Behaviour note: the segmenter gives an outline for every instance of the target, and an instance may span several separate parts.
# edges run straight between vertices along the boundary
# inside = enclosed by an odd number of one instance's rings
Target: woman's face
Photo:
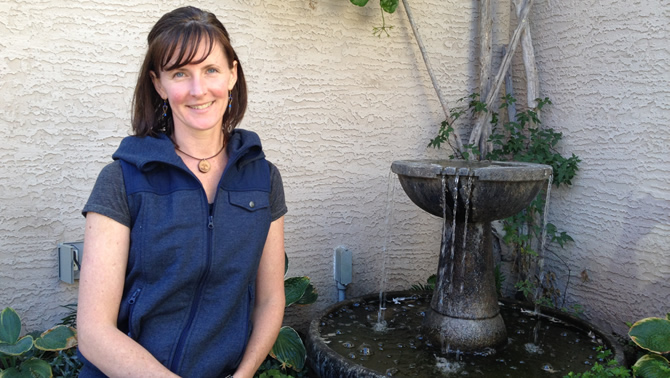
[[[172,110],[175,131],[202,131],[222,128],[223,115],[229,102],[229,90],[233,89],[237,79],[237,61],[233,62],[232,68],[230,68],[226,57],[220,44],[216,42],[207,58],[198,64],[189,64],[173,70],[157,73],[151,72],[152,79],[156,90],[163,99],[167,99]],[[209,45],[207,40],[200,42],[194,61],[199,61],[207,53]]]

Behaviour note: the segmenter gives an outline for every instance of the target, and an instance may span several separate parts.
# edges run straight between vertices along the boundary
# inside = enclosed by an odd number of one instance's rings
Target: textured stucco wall
[[[410,204],[395,181],[389,186],[389,166],[394,159],[433,157],[445,154],[425,147],[443,116],[401,8],[386,20],[395,26],[391,38],[374,38],[369,29],[381,22],[376,4],[360,9],[340,0],[296,0],[279,2],[249,1],[204,1],[197,4],[216,13],[230,31],[249,81],[250,105],[242,126],[261,134],[268,157],[279,166],[283,175],[289,210],[286,220],[286,247],[291,260],[290,275],[309,275],[322,296],[315,306],[289,310],[289,321],[297,324],[336,299],[332,261],[333,248],[342,244],[354,252],[354,281],[347,294],[357,295],[379,290],[383,269],[388,277],[387,289],[403,288],[423,280],[435,270],[441,222]],[[587,269],[590,282],[571,281],[569,301],[585,304],[588,318],[621,331],[620,322],[667,312],[670,273],[668,212],[670,175],[669,147],[668,6],[652,1],[621,2],[536,0],[532,23],[543,95],[550,96],[555,104],[545,115],[545,123],[566,134],[562,148],[583,158],[582,170],[572,189],[553,190],[550,220],[577,240],[565,250],[549,247],[569,261],[573,275]],[[0,0],[0,136],[4,146],[0,151],[0,250],[0,306],[16,307],[30,330],[52,325],[65,312],[58,306],[76,301],[76,286],[58,282],[55,244],[82,238],[84,221],[79,214],[98,173],[129,128],[129,106],[147,32],[161,14],[187,2],[98,0],[81,2]],[[439,81],[450,103],[471,92],[476,84],[474,12],[478,1],[429,0],[411,3]],[[496,50],[506,39],[504,21],[495,34]],[[388,197],[393,198],[392,214],[386,226]],[[507,3],[497,2],[496,14],[502,15]],[[549,268],[562,271],[562,266],[551,263]]]
[[[353,296],[378,290],[381,284],[386,207],[390,164],[395,159],[439,155],[425,146],[443,116],[402,11],[386,18],[394,27],[391,38],[379,39],[371,35],[371,27],[381,23],[378,6],[360,9],[340,0],[257,1],[201,1],[198,5],[217,14],[230,31],[249,81],[250,105],[242,126],[260,133],[268,156],[282,169],[289,210],[286,220],[286,247],[291,260],[290,275],[309,275],[322,296],[316,306],[290,311],[294,318],[304,318],[337,299],[333,275],[333,249],[342,244],[354,252],[354,282],[347,291]],[[29,330],[48,327],[58,321],[65,311],[58,306],[76,301],[76,286],[57,281],[56,243],[82,239],[84,220],[79,213],[99,172],[129,129],[129,104],[149,28],[163,13],[186,3],[182,1],[40,1],[0,0],[0,137],[4,146],[0,151],[0,257],[0,306],[12,306],[19,312]],[[465,95],[472,86],[472,3],[453,1],[454,7],[435,7],[442,2],[435,0],[414,6],[429,49],[438,66],[438,78],[451,100]],[[433,272],[439,246],[439,220],[416,209],[398,188],[387,248],[386,272],[392,281],[386,288],[405,287],[424,280]]]
[[[583,304],[586,318],[608,330],[626,333],[624,322],[650,316],[662,316],[668,312],[670,299],[670,147],[670,5],[664,0],[613,1],[591,0],[544,0],[536,3],[531,19],[543,95],[551,98],[554,104],[545,114],[544,123],[564,133],[563,152],[576,154],[582,159],[581,168],[572,188],[553,190],[549,220],[572,235],[576,241],[564,249],[550,245],[550,250],[566,260],[573,275],[568,292],[568,302]],[[558,272],[560,284],[565,286],[567,269],[555,258],[548,267]],[[589,281],[583,282],[579,274],[585,270]]]

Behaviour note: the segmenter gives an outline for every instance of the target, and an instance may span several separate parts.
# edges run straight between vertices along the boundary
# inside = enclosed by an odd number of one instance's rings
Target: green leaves
[[[670,353],[670,320],[658,318],[645,318],[635,323],[629,331],[629,335],[633,342],[642,348],[655,353]]]
[[[68,349],[77,345],[77,341],[75,333],[71,328],[63,325],[59,325],[42,333],[41,337],[35,340],[35,344],[36,348],[46,351],[60,351],[58,350]]]
[[[299,372],[304,366],[306,355],[306,351],[303,343],[296,331],[290,327],[285,326],[281,328],[278,337],[273,346],[270,352],[270,356],[281,363],[281,369],[291,368]],[[284,283],[286,306],[287,307],[293,304],[306,305],[313,303],[317,300],[318,294],[311,283],[309,277],[295,277],[285,278]],[[258,377],[265,378],[275,377],[280,378],[286,376],[277,369],[260,367],[259,372],[264,369],[265,371]],[[285,275],[288,270],[289,262],[288,257],[285,253]]]
[[[290,327],[285,326],[280,329],[278,337],[270,352],[270,355],[282,363],[282,367],[289,367],[300,372],[304,366],[306,355],[306,349],[300,337],[296,331]]]
[[[398,6],[399,2],[399,0],[380,0],[380,5],[382,9],[386,12],[391,14],[394,13]]]
[[[670,314],[668,314],[665,319],[652,317],[640,320],[632,325],[628,333],[632,341],[640,347],[651,352],[638,360],[632,368],[636,377],[647,378],[661,378],[670,376],[670,362],[660,354],[670,353]]]
[[[52,371],[50,365],[45,361],[35,358],[31,358],[21,363],[20,367],[12,367],[6,370],[0,371],[0,378],[52,378]]]
[[[0,354],[4,354],[10,356],[20,356],[32,349],[34,341],[31,336],[27,336],[14,343],[0,343]]]
[[[286,307],[287,307],[301,299],[310,285],[310,280],[306,277],[292,277],[285,280],[284,285],[285,291]]]
[[[388,13],[394,13],[398,6],[399,2],[399,0],[380,0],[380,5],[383,10]],[[350,0],[351,3],[357,6],[362,7],[363,7],[367,4],[369,0]]]
[[[670,376],[670,362],[665,358],[656,354],[647,354],[639,359],[633,366],[633,371],[636,377],[645,378],[666,378]]]
[[[71,328],[61,324],[42,333],[34,332],[19,339],[21,331],[21,322],[19,317],[13,309],[5,308],[0,314],[0,361],[4,361],[4,364],[0,364],[0,369],[7,368],[0,371],[0,378],[45,377],[52,377],[51,366],[45,361],[31,356],[40,355],[35,353],[36,350],[49,351],[59,351],[71,348],[77,345],[76,332]]]
[[[0,314],[0,342],[11,344],[16,343],[19,337],[21,330],[21,322],[19,317],[13,309],[8,307],[3,310]]]

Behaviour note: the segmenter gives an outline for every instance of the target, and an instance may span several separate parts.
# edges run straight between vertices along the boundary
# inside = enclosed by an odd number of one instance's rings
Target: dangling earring
[[[229,102],[228,106],[229,110],[232,110],[232,100],[233,102],[232,92],[233,91],[229,90]]]
[[[167,115],[168,105],[166,100],[163,100],[163,103],[162,108],[163,112],[162,117],[167,117]]]

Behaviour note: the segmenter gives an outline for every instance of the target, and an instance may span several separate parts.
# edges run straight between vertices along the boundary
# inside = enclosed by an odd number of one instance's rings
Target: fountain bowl
[[[519,162],[446,160],[399,160],[392,163],[391,170],[398,175],[401,185],[410,199],[423,210],[442,218],[445,210],[442,205],[445,201],[443,195],[446,191],[446,206],[452,211],[455,190],[458,189],[458,206],[457,213],[460,219],[467,213],[471,222],[488,222],[512,216],[525,208],[545,185],[552,172],[551,167],[547,165]],[[466,212],[466,198],[469,199]],[[458,176],[460,183],[455,180]],[[470,180],[471,186],[467,185]],[[446,181],[442,181],[443,176]]]
[[[309,364],[315,375],[320,378],[378,378],[391,376],[402,377],[459,377],[468,372],[459,371],[434,375],[408,370],[407,366],[400,366],[392,375],[388,371],[380,371],[364,366],[367,362],[361,360],[360,355],[355,359],[335,351],[337,341],[333,341],[328,334],[333,329],[327,323],[342,322],[351,323],[354,328],[352,334],[362,338],[364,334],[372,332],[370,321],[349,319],[352,308],[365,306],[376,307],[379,303],[379,293],[337,302],[325,310],[311,322],[306,342]],[[601,346],[613,352],[611,357],[623,365],[624,351],[613,337],[606,334],[588,322],[564,312],[545,307],[540,307],[540,315],[536,315],[548,326],[559,322],[571,333],[580,335],[581,341],[589,352],[589,356],[575,357],[568,367],[555,365],[556,376],[563,376],[567,370],[582,372],[589,370],[591,364],[595,361],[596,347]],[[505,350],[524,349],[524,344],[529,336],[512,332],[507,333],[511,333],[508,344],[493,354],[483,364],[492,367],[497,375],[506,376],[501,367],[515,364],[508,360],[501,362],[505,355]],[[510,375],[521,378],[531,378],[551,373],[542,367],[529,371],[530,360],[516,365],[520,370],[509,370]],[[534,305],[507,299],[500,299],[501,307],[526,316],[533,316]],[[430,292],[400,291],[386,293],[387,298],[423,297],[425,306],[430,300]],[[547,350],[540,359],[546,358],[547,365],[553,364],[554,353]],[[389,346],[386,351],[377,353],[393,353],[391,344],[406,342],[400,340],[386,342]],[[421,334],[421,328],[404,330],[405,334]],[[545,336],[545,342],[553,343],[555,338],[564,338],[560,336]],[[562,352],[566,355],[577,354],[571,346]],[[521,318],[505,319],[506,323],[519,323]],[[405,344],[405,351],[410,355],[417,352]],[[387,311],[398,312],[391,300]],[[476,369],[472,361],[467,362],[467,357],[464,365],[470,365],[468,369]],[[436,345],[434,353],[440,359],[440,347]],[[488,358],[488,356],[470,356],[471,359]],[[411,308],[407,316],[417,315],[412,313],[416,308]],[[387,362],[393,366],[395,356]],[[375,309],[372,317],[376,318],[377,314]],[[434,352],[428,352],[432,357]],[[377,346],[372,344],[373,350]],[[353,351],[357,353],[355,346]]]

